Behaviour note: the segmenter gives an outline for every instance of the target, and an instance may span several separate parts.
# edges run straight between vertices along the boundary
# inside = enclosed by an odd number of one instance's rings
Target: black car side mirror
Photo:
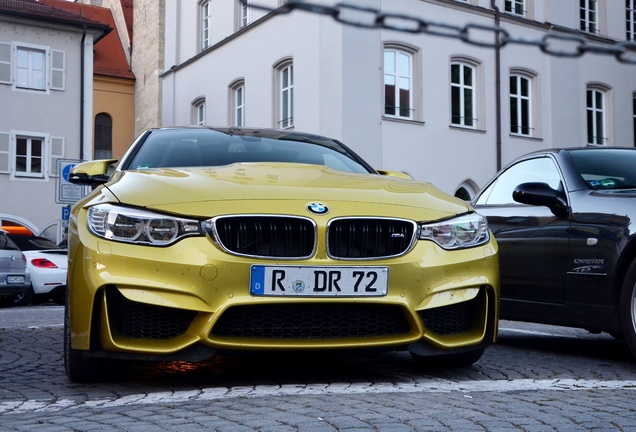
[[[546,206],[550,208],[555,216],[560,217],[567,217],[568,213],[568,207],[564,192],[561,190],[556,190],[550,187],[547,183],[537,182],[530,182],[518,185],[514,190],[512,196],[514,201],[524,204],[539,206]]]

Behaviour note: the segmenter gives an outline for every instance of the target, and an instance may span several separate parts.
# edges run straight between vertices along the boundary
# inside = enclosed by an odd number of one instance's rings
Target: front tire
[[[71,345],[70,309],[67,295],[65,303],[64,324],[64,363],[67,376],[72,382],[84,383],[100,381],[110,379],[111,375],[108,373],[107,364],[107,360],[103,358],[96,358],[88,356],[85,351],[73,349]]]
[[[636,357],[636,260],[634,260],[629,267],[624,279],[621,292],[619,309],[624,338],[633,356]]]

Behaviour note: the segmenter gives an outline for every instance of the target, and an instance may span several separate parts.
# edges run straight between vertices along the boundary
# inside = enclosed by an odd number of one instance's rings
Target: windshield
[[[345,147],[335,141],[322,138],[290,133],[264,133],[268,136],[257,136],[257,134],[237,135],[209,129],[170,129],[155,131],[149,134],[129,160],[124,162],[122,169],[134,170],[173,167],[218,166],[244,162],[279,162],[304,163],[322,165],[341,171],[367,173],[371,172],[369,168]]]
[[[610,189],[627,189],[636,188],[636,149],[633,150],[629,149],[608,148],[606,149],[581,149],[567,151],[572,159],[582,178],[584,179],[591,189],[597,190]]]

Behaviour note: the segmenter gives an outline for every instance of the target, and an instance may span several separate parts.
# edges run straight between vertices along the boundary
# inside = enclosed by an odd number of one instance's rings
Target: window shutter
[[[51,50],[51,83],[50,87],[52,90],[56,90],[65,91],[65,51]]]
[[[61,137],[51,137],[51,142],[50,172],[50,176],[55,177],[59,175],[58,171],[58,160],[63,158],[64,156],[65,139]]]
[[[0,132],[0,173],[10,174],[10,134],[6,133]]]
[[[0,84],[11,84],[11,44],[5,43],[0,43]]]

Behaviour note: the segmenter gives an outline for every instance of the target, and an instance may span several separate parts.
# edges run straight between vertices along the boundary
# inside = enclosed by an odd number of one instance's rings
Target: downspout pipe
[[[79,139],[80,147],[79,158],[82,162],[84,159],[84,127],[85,129],[84,120],[85,90],[84,91],[85,83],[85,64],[84,66],[85,58],[85,47],[84,47],[87,31],[87,26],[83,24],[83,32],[81,40],[80,63],[80,130],[79,128],[80,140]]]
[[[501,55],[500,35],[497,31],[495,35],[496,40],[495,47],[495,88],[496,96],[495,100],[496,108],[496,171],[498,172],[502,167],[502,132],[501,109]],[[496,0],[491,0],[491,6],[495,12],[494,17],[496,29],[500,29],[500,11],[496,4]]]

